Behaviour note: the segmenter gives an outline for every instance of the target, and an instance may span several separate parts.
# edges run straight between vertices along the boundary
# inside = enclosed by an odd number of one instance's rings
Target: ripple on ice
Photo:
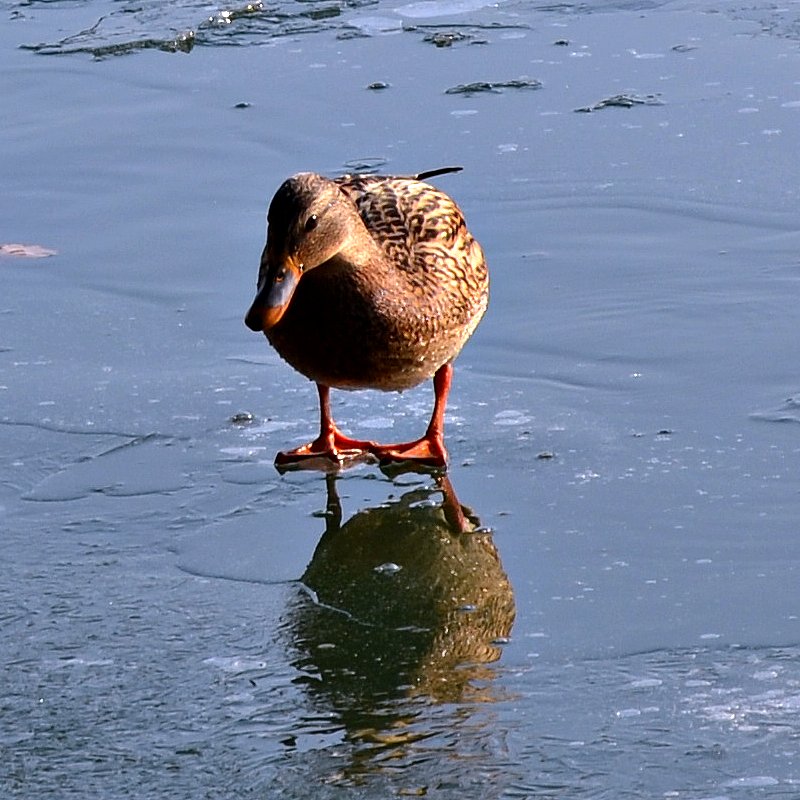
[[[749,776],[734,779],[729,781],[724,784],[726,787],[757,788],[779,785],[779,780],[771,776]]]
[[[245,430],[248,437],[252,435],[266,434],[297,427],[300,423],[288,421],[267,420],[262,422],[248,426]]]
[[[494,424],[501,426],[512,426],[523,425],[530,422],[532,418],[518,410],[510,409],[496,413],[494,417]]]
[[[491,3],[484,0],[447,0],[443,3],[436,0],[421,0],[397,8],[396,13],[406,17],[421,19],[455,15],[467,13],[491,6],[496,6],[498,3]]]
[[[381,429],[392,428],[394,425],[394,419],[387,417],[372,417],[370,418],[359,420],[359,427],[369,429]]]
[[[238,674],[251,671],[264,669],[267,666],[265,661],[238,656],[223,657],[219,656],[207,658],[203,662],[204,664],[215,667],[225,672]]]
[[[629,688],[636,689],[640,689],[655,688],[661,686],[664,682],[658,678],[641,678],[630,681]]]
[[[401,32],[403,28],[400,20],[387,17],[369,16],[364,16],[360,17],[353,17],[348,19],[348,26],[368,36]]]

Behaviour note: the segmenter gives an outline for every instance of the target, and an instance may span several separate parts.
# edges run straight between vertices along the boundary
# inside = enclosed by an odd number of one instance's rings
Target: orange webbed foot
[[[432,467],[443,468],[447,467],[447,452],[441,437],[426,435],[412,442],[373,446],[370,451],[381,463],[410,461],[423,465]]]
[[[376,446],[374,442],[354,439],[345,435],[334,426],[332,429],[308,444],[299,447],[289,451],[281,451],[276,455],[275,462],[276,466],[288,466],[312,459],[324,459],[340,466],[345,462],[359,459],[372,453]]]

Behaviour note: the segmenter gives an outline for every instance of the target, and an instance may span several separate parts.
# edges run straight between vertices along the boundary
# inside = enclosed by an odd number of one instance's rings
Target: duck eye
[[[313,231],[317,226],[318,222],[318,218],[316,214],[312,214],[306,221],[305,226],[305,231],[308,232]]]

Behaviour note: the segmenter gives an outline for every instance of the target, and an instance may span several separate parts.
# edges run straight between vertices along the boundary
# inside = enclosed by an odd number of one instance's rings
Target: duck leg
[[[373,446],[370,450],[381,462],[394,461],[414,461],[421,464],[438,467],[447,467],[447,452],[444,445],[444,414],[451,383],[453,370],[452,364],[446,363],[438,369],[433,378],[435,398],[433,411],[428,427],[424,436],[412,442]]]
[[[344,435],[338,428],[332,418],[329,399],[329,387],[321,384],[317,384],[320,410],[320,435],[313,441],[290,451],[279,452],[274,460],[276,465],[286,465],[312,458],[325,458],[340,464],[345,460],[357,457],[371,452],[375,446],[374,442],[353,439]]]

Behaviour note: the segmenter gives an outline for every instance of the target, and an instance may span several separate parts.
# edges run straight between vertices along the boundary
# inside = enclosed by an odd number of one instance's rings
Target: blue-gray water
[[[3,797],[452,797],[728,800],[800,796],[800,106],[800,5],[716,3],[286,2],[248,11],[196,2],[6,2],[0,2],[0,242],[43,246],[59,253],[43,260],[0,256],[0,630],[0,785]],[[267,201],[284,176],[304,168],[335,174],[363,166],[408,174],[451,163],[466,169],[436,181],[457,198],[488,255],[493,279],[491,310],[458,361],[448,420],[452,488],[484,527],[454,538],[445,521],[442,486],[428,475],[388,476],[365,464],[340,475],[274,472],[273,453],[306,439],[316,426],[316,393],[241,323],[254,288]],[[334,393],[334,411],[346,431],[384,440],[420,433],[430,409],[430,386],[402,395]],[[455,86],[536,78],[543,87],[447,94]],[[619,95],[644,102],[578,111]]]

